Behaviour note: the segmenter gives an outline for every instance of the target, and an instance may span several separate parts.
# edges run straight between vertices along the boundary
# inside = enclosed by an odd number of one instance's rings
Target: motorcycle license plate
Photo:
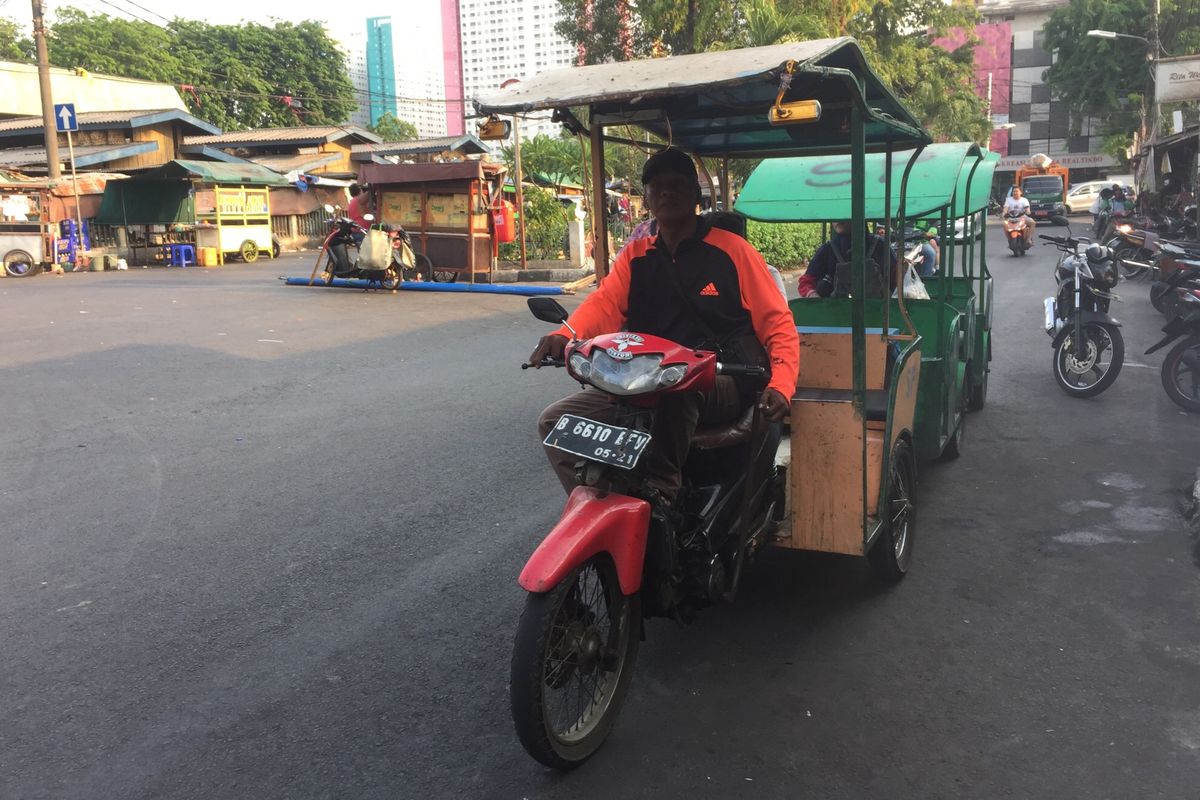
[[[1049,212],[1045,211],[1036,211],[1038,212],[1034,212],[1034,216],[1037,217],[1045,217],[1049,216]]]
[[[651,439],[650,435],[644,432],[598,422],[586,418],[567,414],[562,416],[544,441],[545,445],[591,460],[626,469],[633,469]]]

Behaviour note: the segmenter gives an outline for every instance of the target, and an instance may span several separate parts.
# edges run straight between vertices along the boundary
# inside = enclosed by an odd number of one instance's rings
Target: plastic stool
[[[194,245],[188,244],[170,244],[163,247],[164,254],[168,265],[173,266],[184,267],[196,264],[196,257]]]

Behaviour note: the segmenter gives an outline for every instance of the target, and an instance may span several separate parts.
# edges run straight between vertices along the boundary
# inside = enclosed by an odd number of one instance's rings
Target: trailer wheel
[[[39,274],[43,269],[26,250],[14,249],[4,254],[3,261],[4,271],[7,276],[16,278],[23,277],[28,277]]]
[[[246,240],[240,246],[238,253],[242,260],[247,263],[252,263],[258,260],[259,254],[259,247],[253,240]]]
[[[889,490],[885,501],[881,506],[879,513],[883,521],[883,528],[867,557],[877,578],[886,583],[896,583],[904,577],[908,570],[915,535],[916,507],[914,496],[916,481],[916,467],[914,457],[907,441],[901,439],[894,447],[888,467],[890,471]]]

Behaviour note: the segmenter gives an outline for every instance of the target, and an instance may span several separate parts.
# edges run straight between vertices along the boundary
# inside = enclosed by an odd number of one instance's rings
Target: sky
[[[247,20],[269,25],[272,18],[296,21],[314,19],[323,22],[336,38],[365,29],[365,18],[372,16],[392,16],[396,21],[415,14],[438,14],[438,0],[384,0],[375,5],[370,2],[355,4],[353,14],[337,13],[345,8],[328,0],[206,0],[195,3],[181,3],[176,0],[42,0],[46,13],[52,21],[55,8],[73,6],[93,14],[104,13],[111,16],[163,24],[175,16],[199,19],[216,24],[232,24]],[[30,11],[30,0],[0,0],[0,14],[27,24]]]

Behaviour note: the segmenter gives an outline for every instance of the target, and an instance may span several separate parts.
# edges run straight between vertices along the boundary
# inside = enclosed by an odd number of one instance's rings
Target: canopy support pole
[[[901,187],[899,221],[902,232],[904,231],[907,217],[907,188],[912,169],[927,145],[922,144],[911,154],[902,176]],[[916,329],[906,309],[902,282],[897,293],[898,306],[907,326],[907,336],[916,336]]]
[[[867,506],[868,496],[867,472],[868,468],[865,403],[866,383],[866,340],[865,321],[867,304],[865,206],[865,128],[861,104],[856,102],[851,105],[850,120],[851,152],[851,176],[852,260],[851,302],[852,328],[852,402],[861,432],[861,523],[863,530],[864,548],[869,535]],[[884,291],[886,304],[889,292]]]
[[[892,179],[892,167],[893,143],[892,138],[889,134],[886,142],[885,163],[884,211],[885,217],[885,242],[888,246],[886,255],[890,260],[892,244],[895,240],[893,235],[891,197]],[[882,324],[880,334],[882,340],[886,341],[890,331],[890,292],[885,291],[883,300],[882,313]],[[900,253],[904,252],[904,241],[902,232],[899,244]],[[900,293],[903,294],[903,276],[899,282]],[[890,263],[889,270],[895,270],[895,265]]]
[[[591,150],[593,255],[595,273],[598,286],[608,274],[607,205],[605,179],[603,126],[593,119],[589,133]]]
[[[729,179],[729,158],[723,156],[721,161],[720,174],[719,172],[721,186],[722,206],[722,210],[727,211],[732,211],[732,189]]]

